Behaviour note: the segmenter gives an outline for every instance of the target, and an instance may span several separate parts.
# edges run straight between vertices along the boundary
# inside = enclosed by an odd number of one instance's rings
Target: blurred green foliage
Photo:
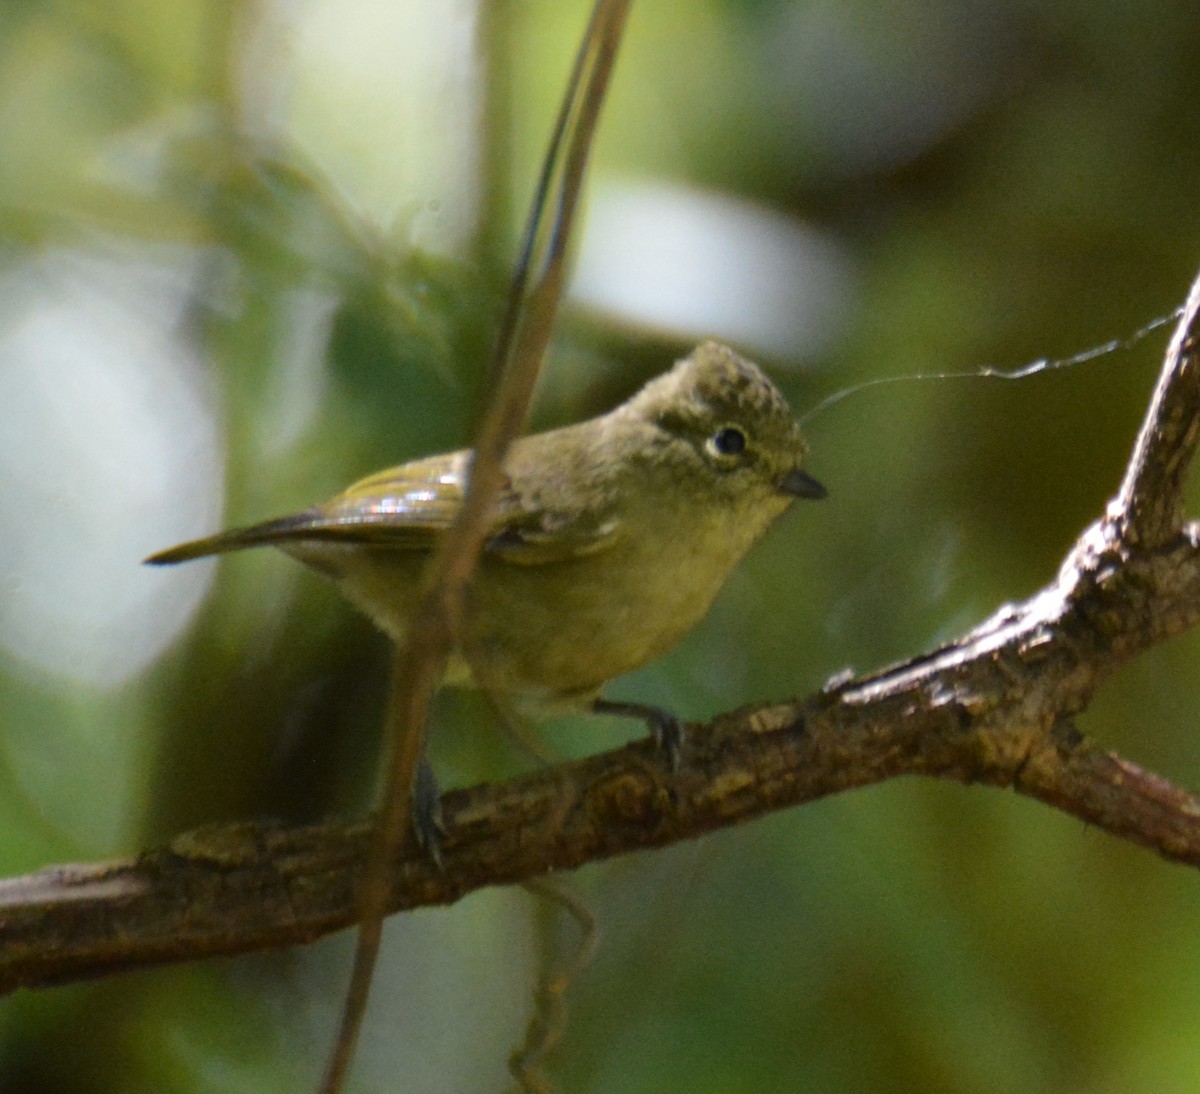
[[[0,463],[0,522],[25,553],[0,553],[0,870],[11,875],[60,861],[127,854],[202,822],[253,815],[298,820],[365,809],[373,799],[386,654],[381,638],[317,580],[272,554],[225,560],[210,579],[173,573],[147,597],[146,627],[166,617],[173,581],[200,583],[143,665],[87,675],[53,653],[61,625],[13,638],[31,553],[59,560],[65,579],[119,533],[132,541],[92,583],[140,592],[139,557],[186,534],[300,508],[376,467],[463,443],[475,413],[514,233],[585,10],[577,1],[489,5],[472,39],[470,5],[113,3],[2,1],[0,27],[0,383],[18,370],[14,345],[62,255],[88,254],[101,295],[139,262],[184,286],[169,322],[151,292],[140,311],[124,298],[80,328],[80,377],[100,339],[128,360],[147,329],[160,327],[213,438],[215,470],[147,449],[130,482],[173,472],[145,513],[118,476],[99,498],[71,493],[80,458],[46,440],[42,478]],[[916,371],[1016,365],[1123,336],[1179,304],[1200,257],[1200,71],[1194,6],[1175,0],[1146,9],[1112,0],[906,1],[697,0],[685,7],[636,5],[600,136],[596,173],[675,181],[747,198],[822,230],[855,272],[841,317],[815,358],[770,361],[799,409],[849,382]],[[603,925],[601,955],[576,986],[558,1069],[567,1091],[1192,1091],[1200,1080],[1200,884],[1194,876],[1009,793],[897,781],[677,848],[584,870],[575,879]],[[1154,378],[1165,335],[1083,366],[1011,384],[983,381],[885,387],[849,400],[812,422],[813,465],[831,500],[788,516],[735,577],[707,622],[669,657],[613,689],[694,716],[810,690],[846,664],[864,669],[917,652],[1048,581],[1066,547],[1113,493]],[[26,1092],[289,1091],[312,1087],[332,1031],[349,960],[346,938],[294,952],[123,977],[7,999],[0,1024],[0,1089]],[[501,1089],[507,1048],[519,1037],[536,962],[533,917],[523,893],[492,892],[393,924],[353,1090],[431,1092]],[[1200,784],[1198,639],[1186,638],[1130,666],[1081,720],[1084,731],[1188,786]],[[612,406],[704,330],[667,338],[568,306],[534,415],[538,425],[576,419]],[[436,760],[449,782],[501,777],[522,762],[469,697],[440,700]],[[101,412],[67,382],[59,390],[67,437],[103,472],[114,455],[88,440]],[[564,755],[612,746],[625,728],[579,721],[548,727],[546,739]],[[395,83],[414,50],[441,58],[422,83]],[[15,429],[28,409],[0,404],[0,430]],[[459,25],[459,37],[421,39],[438,20]],[[168,411],[139,407],[144,429]],[[123,645],[98,625],[96,647]]]

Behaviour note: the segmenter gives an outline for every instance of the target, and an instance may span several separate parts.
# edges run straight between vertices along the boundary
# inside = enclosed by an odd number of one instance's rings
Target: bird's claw
[[[417,767],[413,788],[411,813],[413,830],[417,843],[439,869],[443,869],[442,841],[445,831],[441,810],[439,789],[431,765],[423,758]]]
[[[681,767],[686,741],[686,736],[683,723],[671,713],[661,708],[645,704],[596,699],[593,704],[593,710],[598,713],[637,718],[645,723],[653,740],[666,757],[671,773],[677,772]]]

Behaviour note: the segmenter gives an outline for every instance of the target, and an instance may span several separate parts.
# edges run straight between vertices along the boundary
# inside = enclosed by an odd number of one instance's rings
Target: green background
[[[469,5],[1,2],[0,7],[0,795],[0,873],[127,855],[208,820],[353,815],[373,801],[386,646],[332,589],[270,552],[163,573],[139,569],[139,558],[180,538],[302,507],[377,467],[461,444],[468,434],[530,181],[586,10],[563,0],[494,4],[473,32]],[[1180,304],[1200,260],[1200,26],[1193,4],[1097,2],[642,2],[635,7],[595,154],[595,195],[620,178],[731,196],[818,234],[838,290],[805,345],[739,344],[771,369],[799,411],[848,383],[914,372],[1018,366],[1125,336]],[[572,878],[602,924],[600,954],[570,991],[570,1023],[554,1067],[565,1091],[1181,1091],[1200,1086],[1200,883],[1192,874],[1009,792],[906,779],[818,803],[685,846],[589,868]],[[1166,342],[1165,328],[1131,349],[1013,384],[979,380],[878,387],[812,420],[812,468],[831,498],[790,513],[737,573],[706,622],[673,653],[611,689],[699,719],[744,703],[808,693],[846,665],[865,670],[919,652],[1050,581],[1065,550],[1115,491]],[[10,997],[0,1005],[0,1091],[295,1091],[316,1083],[348,971],[348,937],[292,952],[201,964]],[[353,1091],[497,1091],[527,1014],[541,928],[531,897],[497,890],[391,922]],[[534,415],[538,427],[606,410],[712,330],[642,322],[583,303],[564,307]],[[1200,785],[1196,734],[1200,647],[1188,636],[1128,666],[1079,721],[1084,733],[1188,787]],[[449,784],[501,777],[524,763],[469,697],[439,700],[435,762]],[[564,756],[615,746],[629,727],[583,720],[547,725],[544,739]]]

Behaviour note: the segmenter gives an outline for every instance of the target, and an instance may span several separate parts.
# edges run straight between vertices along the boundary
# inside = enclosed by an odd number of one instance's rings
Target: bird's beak
[[[819,500],[827,497],[827,490],[821,483],[799,468],[795,468],[786,475],[779,483],[780,492],[799,498],[814,500]]]

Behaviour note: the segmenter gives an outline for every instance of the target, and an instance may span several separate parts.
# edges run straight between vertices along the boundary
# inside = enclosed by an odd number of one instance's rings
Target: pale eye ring
[[[721,456],[733,457],[741,455],[745,451],[747,444],[746,434],[739,428],[735,426],[725,426],[718,430],[710,439],[710,445],[714,452]]]

